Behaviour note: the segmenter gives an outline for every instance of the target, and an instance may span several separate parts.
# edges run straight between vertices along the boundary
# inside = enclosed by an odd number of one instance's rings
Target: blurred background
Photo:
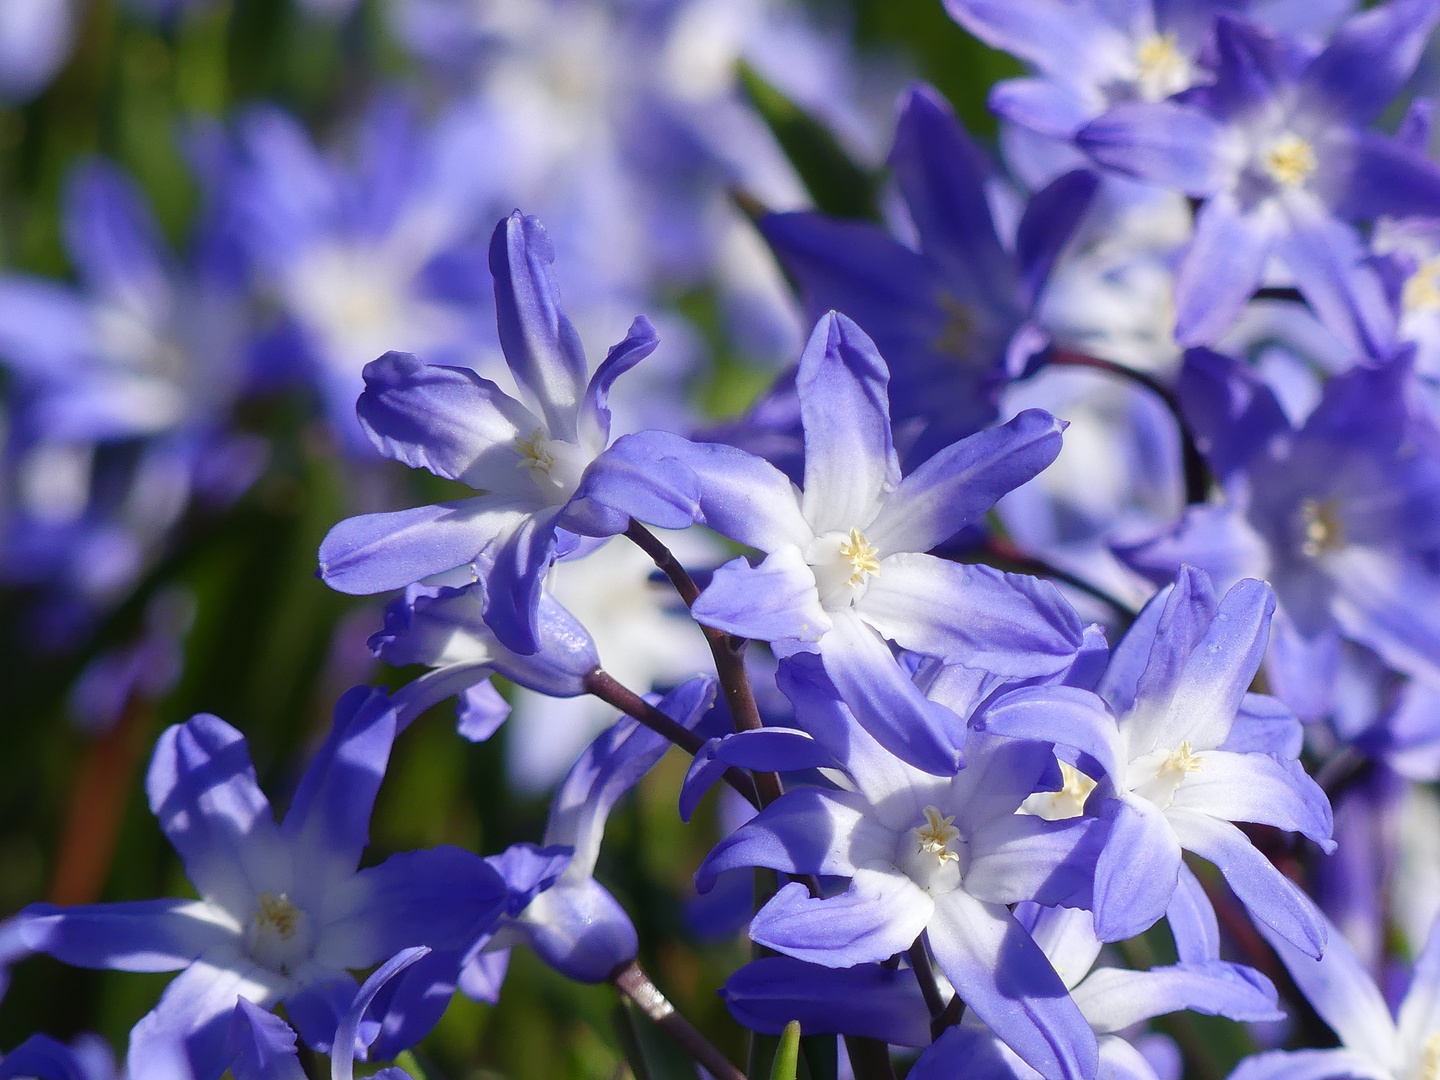
[[[688,431],[739,414],[799,352],[801,313],[745,211],[815,207],[846,217],[879,218],[889,196],[882,173],[897,92],[916,77],[939,86],[980,140],[995,136],[983,100],[991,83],[1020,69],[962,32],[932,0],[7,0],[0,0],[0,760],[0,917],[42,898],[65,903],[188,895],[190,888],[144,802],[142,778],[157,733],[199,711],[215,712],[247,734],[264,789],[282,807],[340,692],[359,681],[397,686],[415,673],[377,667],[364,642],[381,624],[382,602],[337,595],[314,577],[318,541],[344,516],[448,498],[451,485],[379,458],[352,417],[363,364],[392,348],[493,373],[499,364],[485,247],[496,220],[517,206],[544,219],[557,248],[556,276],[593,365],[642,311],[660,326],[662,347],[616,395],[622,431],[642,424]],[[481,745],[457,740],[449,713],[417,725],[398,746],[373,824],[369,860],[446,841],[489,853],[542,833],[548,792],[608,712],[519,698],[514,720]],[[681,1010],[737,1060],[745,1042],[714,991],[748,954],[737,932],[749,895],[694,906],[691,875],[729,811],[711,798],[688,828],[673,809],[686,762],[673,753],[612,816],[599,874],[641,926],[643,962]],[[623,1074],[622,1040],[653,1035],[617,1016],[612,989],[574,985],[517,950],[502,1003],[493,1009],[459,998],[416,1056],[436,1077],[607,1078]],[[709,665],[701,639],[670,611],[643,558],[612,549],[556,577],[555,591],[593,631],[607,665],[627,682],[670,684]],[[82,971],[39,957],[19,966],[0,1012],[0,1048],[41,1030],[61,1038],[95,1030],[119,1048],[170,977]],[[661,1041],[651,1053],[677,1076],[694,1075]]]

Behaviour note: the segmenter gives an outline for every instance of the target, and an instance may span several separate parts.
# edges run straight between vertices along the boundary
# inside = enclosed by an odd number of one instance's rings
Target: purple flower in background
[[[1303,1077],[1309,1080],[1350,1077],[1366,1080],[1397,1080],[1428,1076],[1440,1062],[1440,1018],[1436,1012],[1440,983],[1440,934],[1433,928],[1415,964],[1409,986],[1393,1015],[1381,991],[1340,930],[1330,925],[1329,945],[1319,961],[1305,955],[1272,933],[1266,934],[1301,992],[1340,1039],[1339,1048],[1265,1052],[1242,1061],[1231,1074],[1230,1080],[1266,1080]]]
[[[1440,580],[1429,558],[1440,542],[1440,441],[1429,410],[1419,402],[1408,362],[1358,369],[1331,379],[1301,429],[1292,427],[1271,389],[1249,369],[1219,354],[1194,349],[1188,356],[1177,388],[1187,419],[1225,494],[1222,502],[1191,506],[1176,527],[1119,549],[1121,557],[1156,580],[1164,580],[1186,561],[1206,569],[1222,587],[1248,576],[1271,582],[1278,604],[1266,669],[1272,691],[1308,720],[1329,712],[1339,667],[1341,638],[1363,643],[1400,671],[1440,683]]]
[[[486,583],[484,617],[502,643],[520,653],[539,649],[537,622],[543,577],[555,550],[557,528],[598,537],[623,532],[632,516],[670,529],[687,525],[694,519],[694,497],[686,471],[647,454],[644,436],[623,439],[610,449],[609,391],[614,379],[652,352],[659,340],[642,316],[586,382],[587,363],[574,328],[560,310],[551,271],[553,249],[541,223],[516,211],[496,227],[490,251],[501,343],[523,402],[467,369],[426,365],[409,354],[391,353],[365,367],[366,389],[356,408],[362,425],[376,448],[389,457],[482,490],[484,494],[456,502],[348,519],[333,528],[320,548],[320,572],[326,583],[343,592],[365,594],[394,589],[469,564]]]
[[[1231,15],[1219,15],[1215,27],[1215,82],[1174,101],[1119,104],[1081,130],[1077,140],[1100,164],[1203,200],[1193,239],[1179,269],[1176,285],[1177,339],[1184,345],[1211,344],[1232,325],[1263,278],[1270,257],[1280,257],[1311,304],[1335,326],[1351,315],[1354,269],[1366,253],[1350,221],[1370,221],[1382,215],[1440,214],[1440,168],[1404,144],[1368,129],[1409,78],[1440,12],[1436,0],[1395,0],[1349,18],[1317,56],[1256,24]],[[1355,346],[1365,352],[1370,339],[1383,339],[1385,327],[1375,327]]]
[[[959,762],[960,723],[946,708],[926,699],[890,652],[887,639],[908,650],[1018,678],[1053,674],[1068,666],[1081,642],[1080,620],[1050,584],[980,566],[958,565],[924,553],[982,517],[997,498],[1041,471],[1058,453],[1062,424],[1044,412],[1030,410],[1007,424],[945,447],[903,480],[891,436],[885,363],[864,331],[844,316],[832,313],[818,322],[800,362],[796,380],[806,444],[804,489],[800,491],[773,465],[728,446],[690,443],[670,451],[698,474],[701,520],[719,533],[767,554],[760,566],[739,558],[720,568],[692,609],[698,621],[742,636],[820,652],[827,672],[867,730],[893,753],[938,775],[951,775]]]
[[[870,223],[830,219],[814,213],[768,214],[759,225],[786,271],[797,281],[811,319],[833,308],[850,316],[873,338],[891,366],[889,397],[898,447],[907,464],[917,464],[957,439],[981,429],[996,419],[999,390],[1048,345],[1048,337],[1032,318],[1052,265],[1089,205],[1097,184],[1094,175],[1082,170],[1063,175],[1029,200],[1012,245],[993,219],[987,188],[995,182],[993,171],[938,91],[919,85],[902,98],[890,162],[919,238],[918,252]]]
[[[0,1080],[120,1080],[121,1074],[117,1067],[113,1051],[105,1040],[95,1035],[81,1035],[68,1045],[43,1034],[35,1034],[0,1059]]]
[[[1084,804],[1110,821],[1112,836],[1095,869],[1095,927],[1102,940],[1123,940],[1143,931],[1166,912],[1178,884],[1183,848],[1214,862],[1251,914],[1311,955],[1319,955],[1326,941],[1321,916],[1311,901],[1260,853],[1233,821],[1259,822],[1303,834],[1332,851],[1329,801],[1295,759],[1294,720],[1277,701],[1247,693],[1265,651],[1274,599],[1268,586],[1250,579],[1240,581],[1218,603],[1207,575],[1185,566],[1170,592],[1152,600],[1115,652],[1095,692],[1072,686],[1037,686],[999,694],[971,720],[975,729],[1027,739],[1045,739],[1069,750],[1068,763],[1102,784]]]
[[[179,853],[200,900],[146,900],[65,908],[34,904],[21,915],[28,945],[77,966],[139,971],[182,971],[131,1034],[127,1071],[133,1077],[217,1080],[228,1065],[226,1037],[231,1015],[240,998],[267,1009],[283,1001],[290,1021],[309,1045],[326,1053],[358,987],[349,970],[367,968],[411,945],[453,948],[490,924],[502,912],[505,884],[479,857],[452,847],[396,855],[378,866],[356,870],[368,838],[369,814],[386,767],[396,727],[396,712],[382,692],[358,687],[340,700],[331,734],[302,779],[283,822],[275,824],[268,801],[259,790],[243,736],[221,720],[205,713],[166,730],[157,746],[146,783],[150,806]]]

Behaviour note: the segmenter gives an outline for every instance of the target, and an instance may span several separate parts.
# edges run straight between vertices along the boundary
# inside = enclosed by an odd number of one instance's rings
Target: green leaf
[[[876,178],[852,160],[830,131],[819,121],[808,114],[743,61],[737,70],[745,93],[772,132],[820,211],[837,217],[879,220],[876,198]]]
[[[775,1054],[769,1080],[796,1080],[798,1067],[801,1033],[801,1028],[798,1020],[792,1020],[786,1025]]]

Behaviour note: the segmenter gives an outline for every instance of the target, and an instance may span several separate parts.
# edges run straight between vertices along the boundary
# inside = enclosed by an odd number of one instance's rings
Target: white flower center
[[[1136,43],[1134,54],[1137,71],[1135,82],[1140,97],[1146,101],[1157,102],[1188,88],[1192,81],[1190,63],[1179,47],[1177,36],[1171,32],[1151,35]]]
[[[1291,132],[1286,132],[1273,141],[1261,156],[1261,163],[1266,174],[1280,186],[1288,188],[1300,187],[1311,177],[1317,166],[1317,158],[1310,142]]]
[[[1177,748],[1170,749],[1160,748],[1131,762],[1129,774],[1132,779],[1130,791],[1150,801],[1163,810],[1169,807],[1176,791],[1188,774],[1202,770],[1204,762],[1193,750],[1189,741],[1182,741]],[[1138,783],[1134,782],[1135,776],[1140,778]]]
[[[925,824],[912,829],[899,840],[903,848],[898,854],[898,868],[908,876],[922,889],[933,896],[948,893],[959,887],[963,876],[963,858],[965,847],[960,830],[954,826],[954,816],[943,816],[938,808],[932,805],[924,808]]]
[[[287,976],[311,953],[309,917],[283,893],[276,895],[269,892],[258,895],[256,909],[251,913],[246,932],[247,952],[256,963]]]
[[[549,439],[543,430],[537,429],[527,438],[516,436],[514,448],[518,458],[517,468],[527,470],[533,482],[550,505],[564,505],[576,491],[590,458],[580,446],[563,440]]]
[[[869,578],[881,574],[881,562],[878,549],[869,543],[860,529],[852,527],[847,534],[836,531],[819,536],[806,551],[806,560],[815,575],[822,606],[831,611],[851,606],[862,594]]]
[[[1429,1034],[1422,1046],[1420,1059],[1418,1063],[1417,1080],[1440,1080],[1440,1031],[1434,1031]]]

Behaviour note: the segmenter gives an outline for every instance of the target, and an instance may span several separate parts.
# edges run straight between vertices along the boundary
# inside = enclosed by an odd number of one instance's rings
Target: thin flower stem
[[[585,689],[594,696],[632,717],[692,756],[696,755],[706,741],[626,687],[600,668],[596,668],[585,677]],[[758,793],[750,775],[743,770],[731,767],[725,771],[724,778],[740,795],[758,808],[760,804]]]
[[[943,1014],[946,1004],[938,985],[930,960],[923,933],[915,941],[907,952],[918,983],[933,1022]]]
[[[743,653],[746,642],[714,628],[699,624],[711,650],[720,684],[737,731],[758,730],[762,723],[744,664]],[[625,535],[650,556],[657,566],[670,580],[688,607],[692,607],[700,592],[688,573],[661,540],[633,518]],[[778,774],[772,772],[755,772],[754,777],[762,808],[784,793]]]
[[[718,1080],[745,1080],[744,1074],[679,1013],[634,960],[618,969],[610,976],[610,981],[654,1023],[668,1033],[692,1059],[702,1066]]]
[[[1106,372],[1145,388],[1157,396],[1172,414],[1180,431],[1187,504],[1206,503],[1212,478],[1209,468],[1199,450],[1174,391],[1152,376],[1112,361],[1064,350],[1053,350],[1046,366],[1081,367]]]

